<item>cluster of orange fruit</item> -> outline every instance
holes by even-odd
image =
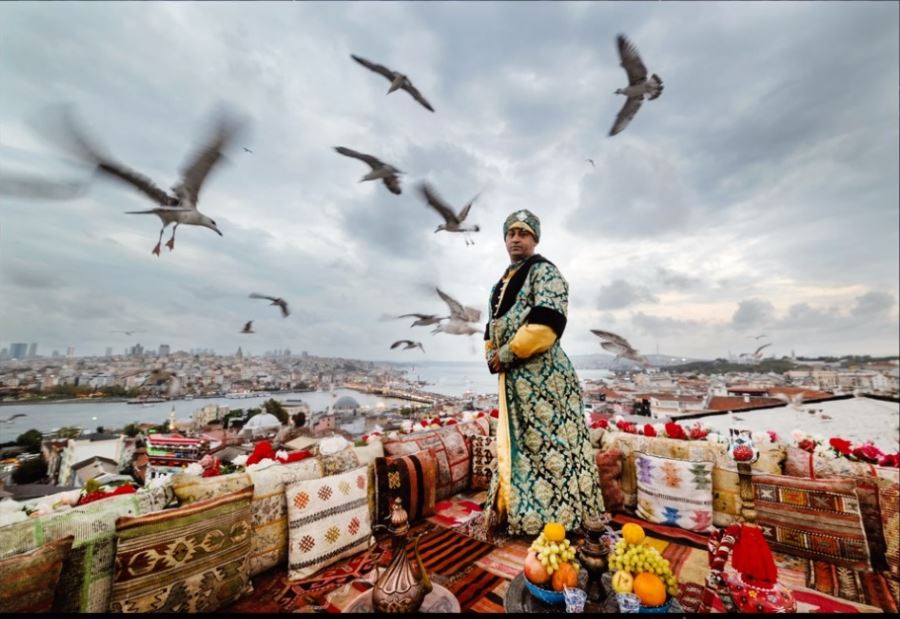
[[[617,543],[609,560],[610,569],[615,570],[612,581],[613,590],[617,593],[632,593],[640,599],[642,605],[649,607],[663,606],[667,599],[667,595],[678,595],[678,583],[672,572],[668,560],[664,559],[657,550],[645,543],[645,534],[643,528],[633,522],[623,525],[622,532],[623,539]]]
[[[533,584],[544,587],[551,587],[554,591],[561,592],[567,587],[574,588],[577,584],[577,578],[580,565],[574,561],[575,555],[575,549],[566,538],[565,528],[561,524],[554,522],[547,523],[542,532],[533,542],[525,559],[524,570],[525,577]]]

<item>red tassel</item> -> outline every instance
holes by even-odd
[[[777,570],[772,553],[758,526],[751,524],[742,524],[740,535],[733,548],[732,565],[742,576],[746,583],[771,588],[777,581]]]

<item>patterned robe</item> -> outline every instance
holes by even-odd
[[[556,267],[541,256],[535,255],[514,267],[493,287],[489,321],[485,333],[487,361],[499,350],[503,365],[499,377],[498,469],[492,480],[487,500],[486,525],[505,512],[510,534],[537,535],[548,521],[557,521],[569,531],[579,527],[584,516],[591,512],[601,514],[604,510],[598,475],[585,419],[580,384],[572,363],[560,346],[559,339],[565,327],[568,301],[568,285]],[[527,355],[522,358],[511,351]]]

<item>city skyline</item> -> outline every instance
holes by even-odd
[[[639,351],[711,359],[754,349],[752,335],[768,334],[771,355],[898,354],[900,127],[897,83],[900,9],[896,3],[600,4],[311,4],[39,4],[11,3],[0,6],[0,53],[17,61],[0,65],[0,76],[9,100],[0,113],[0,163],[7,172],[83,181],[91,174],[36,129],[44,109],[69,101],[110,154],[168,187],[215,106],[223,101],[250,120],[247,135],[205,185],[202,209],[216,219],[224,237],[200,228],[180,227],[175,251],[150,255],[159,222],[122,214],[148,205],[130,189],[97,178],[77,201],[39,201],[0,196],[0,342],[38,342],[38,355],[119,351],[131,346],[260,351],[289,348],[323,356],[404,362],[420,360],[387,347],[398,338],[422,339],[429,360],[480,361],[481,337],[433,336],[403,320],[378,321],[385,314],[445,312],[434,286],[485,312],[489,290],[507,265],[500,227],[507,214],[524,206],[541,216],[543,236],[537,250],[560,267],[570,286],[569,322],[562,343],[568,355],[602,354],[592,327],[622,333]],[[665,93],[613,139],[606,136],[622,100],[612,92],[624,84],[613,39],[623,31],[665,83]],[[413,189],[426,178],[457,209],[481,190],[468,218],[482,228],[468,247],[459,235],[432,232],[439,221]],[[380,183],[357,183],[364,169],[331,151],[337,144],[374,153],[404,170],[402,196],[391,195]],[[351,52],[404,71],[435,107],[433,115],[403,93],[385,94],[387,83],[350,60]],[[266,303],[246,298],[253,291],[285,298],[292,306],[288,319]],[[113,330],[144,330],[143,339],[109,335]],[[238,333],[252,319],[254,335]]]

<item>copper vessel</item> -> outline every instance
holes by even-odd
[[[407,560],[407,547],[409,527],[407,513],[403,508],[399,498],[395,498],[391,508],[391,525],[389,529],[392,536],[392,561],[375,583],[372,593],[372,602],[375,611],[379,613],[412,613],[419,609],[425,597],[433,588],[418,551],[418,543],[421,536],[416,539],[414,547],[415,563]]]
[[[604,536],[606,532],[606,526],[602,519],[594,515],[589,515],[583,519],[582,526],[585,536],[585,541],[579,548],[577,552],[577,558],[583,567],[585,567],[589,575],[587,588],[588,602],[599,603],[605,599],[605,593],[602,581],[602,576],[608,569],[609,544]]]

